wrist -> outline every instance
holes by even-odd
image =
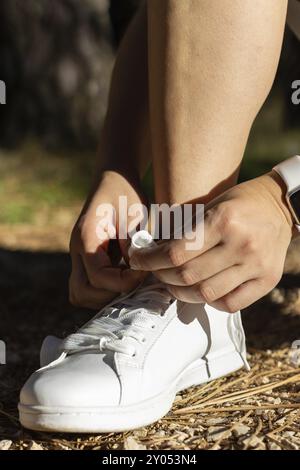
[[[99,193],[103,193],[107,189],[109,193],[124,195],[134,192],[139,195],[140,198],[144,199],[141,180],[138,175],[133,172],[127,171],[123,168],[118,167],[109,167],[105,168],[103,167],[98,173],[94,179],[90,189],[88,199],[91,199]]]
[[[104,170],[92,187],[90,191],[84,206],[83,213],[92,208],[100,202],[103,203],[118,204],[119,197],[124,196],[127,198],[127,204],[133,204],[141,201],[143,204],[147,204],[146,198],[144,194],[139,180],[133,178],[131,179],[125,175],[118,171],[108,170]]]
[[[295,222],[292,215],[287,202],[286,197],[287,188],[285,183],[275,170],[273,170],[260,178],[263,180],[265,186],[268,190],[274,201],[277,205],[286,222],[290,229],[296,233],[295,226]]]

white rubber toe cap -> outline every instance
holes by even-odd
[[[77,355],[69,356],[60,363],[45,369],[33,373],[21,390],[20,402],[23,405],[57,407],[77,407],[108,406],[115,406],[119,404],[120,398],[120,385],[118,377],[114,369],[112,354],[94,354],[88,353]]]

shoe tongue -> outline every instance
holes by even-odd
[[[168,307],[168,301],[170,305],[172,300],[175,300],[159,281],[151,274],[143,281],[143,282],[128,298],[115,303],[117,305],[112,306],[109,315],[112,318],[117,318],[127,316],[130,310],[144,310],[153,313],[157,310],[158,313]],[[139,298],[139,294],[144,295],[143,289],[149,288],[149,295],[147,294],[146,299]],[[153,291],[151,288],[153,285]]]
[[[133,293],[132,298],[136,297],[139,304],[139,290],[143,296],[143,289],[147,288],[147,294],[145,302],[145,309],[152,310],[151,306],[156,304],[158,307],[160,303],[166,307],[169,301],[170,304],[172,300],[176,300],[174,298],[168,291],[162,283],[155,278],[153,274],[149,274],[144,280],[137,290]]]

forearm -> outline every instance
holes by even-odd
[[[180,202],[201,198],[205,202],[234,184],[252,124],[271,87],[277,67],[281,47],[286,11],[286,0],[264,0],[187,0],[180,2],[173,0],[148,0],[150,112],[153,160],[157,202]],[[168,184],[160,184],[163,179]]]

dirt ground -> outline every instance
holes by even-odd
[[[292,342],[300,338],[300,275],[300,244],[294,244],[287,260],[286,273],[277,289],[242,314],[247,335],[251,372],[241,371],[203,386],[193,388],[177,396],[173,409],[165,418],[150,426],[127,433],[92,435],[63,435],[32,432],[22,429],[18,421],[17,406],[19,389],[27,377],[38,365],[38,353],[43,337],[48,334],[64,335],[73,330],[89,317],[90,312],[70,307],[67,297],[67,285],[70,266],[67,250],[69,226],[57,227],[8,226],[2,225],[0,232],[0,295],[1,338],[7,343],[7,364],[0,366],[0,449],[26,449],[30,450],[51,449],[220,449],[300,449],[300,369],[291,346]]]

